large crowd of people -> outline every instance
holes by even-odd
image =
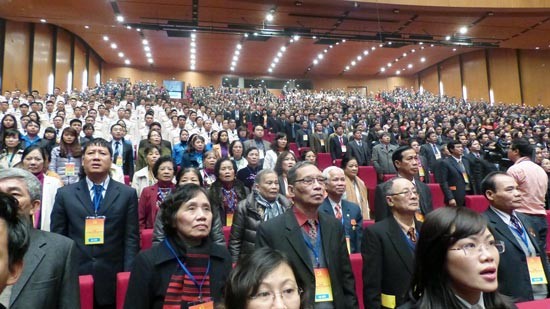
[[[53,94],[6,91],[0,100],[0,247],[13,238],[30,238],[30,244],[7,245],[19,254],[28,247],[20,280],[16,282],[21,260],[10,256],[8,268],[0,270],[9,285],[0,296],[0,304],[10,308],[76,308],[79,304],[77,276],[89,274],[94,277],[94,303],[96,308],[115,308],[116,273],[131,272],[125,308],[196,308],[195,304],[230,308],[359,308],[360,298],[367,308],[491,308],[514,308],[513,302],[547,298],[549,269],[546,255],[547,213],[550,203],[550,109],[540,106],[497,104],[483,101],[467,100],[403,88],[366,93],[336,89],[312,91],[286,88],[276,94],[263,88],[188,87],[182,99],[171,99],[166,89],[151,82],[121,83],[111,82],[68,94],[55,87]],[[21,224],[10,214],[13,202],[2,193],[12,194],[19,202],[19,212],[28,235],[13,235],[2,230]],[[484,195],[489,208],[481,215],[464,208],[468,195]],[[353,277],[349,254],[362,254],[363,277]],[[154,230],[153,248],[140,252],[140,231]],[[433,204],[431,186],[440,188],[446,206]],[[372,179],[366,179],[358,172],[365,166],[373,168]],[[363,280],[363,295],[356,295],[355,280]],[[320,157],[330,158],[328,165],[321,164]],[[223,229],[230,229],[227,243]]]

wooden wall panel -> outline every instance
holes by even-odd
[[[73,83],[73,87],[79,90],[85,88],[87,85],[87,81],[85,81],[85,76],[87,80],[88,73],[86,70],[86,48],[84,44],[79,39],[75,39],[74,54],[74,64]]]
[[[438,78],[437,65],[434,66],[429,68],[421,72],[420,73],[420,84],[423,88],[423,89],[431,92],[435,94],[439,94],[439,85]]]
[[[33,59],[32,84],[32,90],[38,90],[41,94],[51,92],[48,88],[48,82],[50,78],[53,78],[52,63],[53,62],[52,55],[53,51],[52,36],[52,27],[45,24],[35,24],[34,46]]]
[[[461,98],[463,97],[462,92],[462,88],[460,67],[459,58],[458,56],[455,56],[446,60],[440,64],[441,81],[443,85],[443,93],[448,96],[452,97]]]
[[[54,86],[59,87],[62,91],[66,91],[68,86],[68,75],[71,69],[71,35],[66,31],[60,28],[57,34],[57,47],[56,60],[55,81]]]
[[[471,100],[489,100],[489,93],[487,71],[485,52],[484,50],[474,51],[475,52],[467,53],[462,55],[463,69],[463,82],[467,91],[467,98]]]
[[[96,53],[90,53],[89,62],[88,83],[88,87],[94,87],[96,84],[96,75],[100,73],[99,66],[100,61],[96,55],[94,54]]]
[[[550,76],[550,52],[538,50],[520,50],[520,68],[522,83],[523,96],[525,104],[530,105],[536,105],[540,104],[547,107],[550,106],[550,89],[548,81],[548,77]]]
[[[521,101],[518,64],[516,60],[516,50],[508,49],[488,49],[489,57],[490,85],[494,93],[494,99],[496,103],[502,102],[519,104]]]
[[[22,23],[10,21],[6,21],[6,28],[4,62],[3,81],[2,85],[3,91],[10,90],[19,89],[23,92],[28,91],[29,67],[29,55],[30,33],[30,25],[27,23]]]

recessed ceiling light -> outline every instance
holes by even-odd
[[[129,30],[130,30],[133,28],[129,25],[128,25],[125,27]]]
[[[131,60],[127,59],[124,61],[126,65],[130,65],[130,61]]]
[[[192,39],[196,38],[196,34],[194,33],[192,33],[191,36]]]
[[[124,57],[124,53],[123,52],[119,52],[118,55],[121,59],[122,58]]]
[[[89,29],[90,27],[87,25],[84,26],[85,29]]]
[[[300,39],[300,36],[298,35],[294,35],[293,38],[296,42],[297,41]]]
[[[390,67],[392,66],[392,63],[387,63],[387,66]]]
[[[362,57],[360,54],[359,57],[358,55],[356,59],[359,61],[363,60],[362,59]]]
[[[274,20],[274,15],[270,12],[266,14],[266,18],[265,16],[266,21],[271,22]]]
[[[147,39],[143,39],[142,42],[143,45],[148,45],[149,43]]]
[[[364,54],[365,56],[369,54],[369,51],[368,50],[364,50],[363,52],[363,56]]]
[[[248,33],[245,33],[244,36],[245,37],[247,38],[249,36]]]
[[[109,37],[107,36],[103,36],[103,40],[105,41],[109,41]]]
[[[382,72],[385,72],[386,69],[383,67],[379,70]]]
[[[149,52],[150,51],[150,47],[148,46],[144,46],[144,51]]]
[[[403,53],[403,57],[406,57],[407,55],[407,53]]]
[[[445,38],[445,40],[449,41],[451,38],[451,36],[447,35]]]
[[[401,73],[400,69],[399,71],[398,69],[396,72],[397,75],[400,75]]]
[[[352,61],[351,64],[353,66],[357,65],[356,64],[356,61]]]
[[[424,58],[423,56],[420,60],[421,62],[425,62],[426,60],[425,56]]]
[[[124,22],[124,17],[121,15],[117,15],[116,18],[116,20],[120,23]]]
[[[146,57],[150,58],[151,56],[152,58],[152,54],[149,52],[147,52],[146,55]]]
[[[455,48],[453,48],[452,51],[454,52],[458,49]]]
[[[141,32],[141,28],[137,28],[136,31]]]
[[[45,19],[40,19],[41,24],[42,23],[46,23],[48,21]]]
[[[314,59],[313,62],[314,65],[317,65],[318,64],[318,60],[316,59]]]
[[[117,44],[115,43],[111,43],[110,47],[113,49],[117,49]]]
[[[459,28],[459,33],[462,34],[466,34],[468,31],[468,27],[464,26],[463,26]]]
[[[346,68],[344,69],[349,70],[350,68],[350,66],[346,66]]]
[[[413,64],[408,64],[408,66],[406,66],[410,69],[413,68]]]
[[[152,58],[149,58],[148,61],[149,63],[153,63],[154,62]]]
[[[539,50],[541,48],[537,46],[537,47],[534,48],[537,50]]]
[[[242,47],[242,45],[241,44],[237,44],[237,46],[236,46],[239,51]]]

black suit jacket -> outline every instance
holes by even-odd
[[[333,160],[337,159],[341,159],[345,153],[342,152],[342,149],[340,144],[339,137],[336,135],[329,139],[331,139],[330,144],[329,142],[330,147],[330,151],[332,159]],[[344,134],[343,136],[343,143],[347,148],[348,143],[348,139]],[[349,151],[348,149],[345,150]]]
[[[371,158],[371,156],[369,148],[367,144],[363,141],[361,141],[361,146],[358,145],[356,140],[354,138],[353,140],[348,142],[348,144],[347,148],[349,154],[357,159],[359,165],[361,166],[365,166],[369,165]]]
[[[115,304],[116,273],[130,271],[135,257],[139,250],[140,241],[137,208],[137,195],[135,189],[110,179],[108,186],[98,212],[98,216],[105,216],[104,245],[84,245],[84,238],[85,218],[94,215],[93,205],[85,178],[77,183],[60,188],[57,193],[51,216],[51,231],[72,238],[76,244],[79,258],[79,275],[90,274],[94,276],[94,296],[98,304],[103,305]]]
[[[458,163],[454,157],[449,157],[444,159],[440,165],[440,170],[441,176],[439,180],[440,182],[440,186],[444,194],[444,198],[446,205],[451,199],[455,199],[457,206],[464,206],[466,193],[466,184],[462,174]],[[462,161],[470,182],[470,187],[473,187],[470,167],[468,159],[462,157]]]
[[[433,147],[431,143],[427,143],[423,145],[422,144],[420,151],[420,155],[424,156],[427,160],[430,170],[435,171],[437,166],[436,167],[436,162],[437,160],[435,155],[433,151]],[[441,155],[443,154],[440,151]]]
[[[377,222],[382,220],[387,217],[391,216],[391,212],[390,208],[387,203],[386,198],[384,195],[383,188],[384,184],[380,184],[376,186],[375,197],[375,221]],[[424,216],[433,210],[432,196],[429,187],[424,183],[419,181],[419,179],[415,179],[415,184],[419,197],[420,210]]]
[[[495,211],[489,208],[482,214],[488,221],[488,226],[496,240],[500,240],[504,242],[505,246],[505,252],[500,255],[500,261],[498,269],[499,292],[514,298],[517,301],[528,301],[533,300],[532,288],[527,264],[525,254],[508,226],[498,215]],[[531,227],[523,214],[516,212],[516,215],[528,232],[529,238],[536,250],[537,256],[541,256],[542,263],[547,279],[550,278],[550,268],[548,264],[545,252],[542,252],[538,246],[538,236],[533,228]],[[547,286],[549,290],[550,292],[550,286]]]
[[[478,159],[473,153],[469,153],[463,156],[470,161],[471,175],[473,186],[473,194],[483,194],[481,191],[481,183],[484,177],[493,171],[497,170],[495,166],[482,158],[481,155]]]
[[[122,153],[123,163],[122,167],[124,175],[129,175],[131,180],[132,179],[133,179],[134,170],[134,166],[133,149],[132,145],[128,143],[123,140],[121,140],[122,145],[123,149]],[[116,157],[113,163],[116,164]],[[115,152],[115,149],[113,149],[113,156]]]
[[[414,270],[414,256],[413,249],[409,246],[406,236],[401,229],[394,217],[390,215],[389,217],[373,225],[366,228],[364,232],[362,248],[363,268],[363,295],[365,308],[374,309],[381,308],[381,293],[395,296],[396,306],[401,305],[404,301],[404,297],[408,290],[410,281]],[[415,227],[418,232],[422,224],[415,220]]]
[[[284,252],[297,271],[296,276],[304,282],[304,289],[307,296],[306,305],[312,307],[314,303],[315,285],[314,271],[301,229],[298,225],[293,209],[281,215],[261,224],[258,229],[256,237],[256,247],[269,247]],[[355,290],[355,282],[347,249],[342,225],[335,218],[319,211],[319,221],[321,228],[322,247],[330,277],[333,294],[333,304],[335,309],[343,309],[358,308],[358,302]]]
[[[342,222],[344,229],[345,237],[350,237],[350,249],[351,253],[360,253],[362,234],[362,226],[363,218],[361,212],[361,208],[356,204],[346,200],[342,199],[340,203],[342,215]],[[330,202],[328,196],[321,205],[319,209],[320,212],[324,212],[336,218],[334,211]]]

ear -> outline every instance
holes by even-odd
[[[31,216],[34,215],[35,212],[38,211],[41,205],[41,201],[39,200],[35,200],[31,202],[32,208],[31,206],[30,213]]]
[[[486,190],[484,193],[485,197],[490,201],[493,201],[494,199],[494,194],[496,193],[491,190]]]
[[[386,201],[388,205],[388,206],[393,207],[394,205],[392,198],[392,196],[386,196]]]
[[[16,283],[20,276],[22,272],[23,266],[23,262],[22,260],[13,265],[11,270],[9,271],[9,275],[7,281],[7,285],[12,285]]]
[[[288,191],[287,193],[288,197],[295,197],[295,193],[294,190],[295,190],[294,186],[289,184],[288,187]]]

